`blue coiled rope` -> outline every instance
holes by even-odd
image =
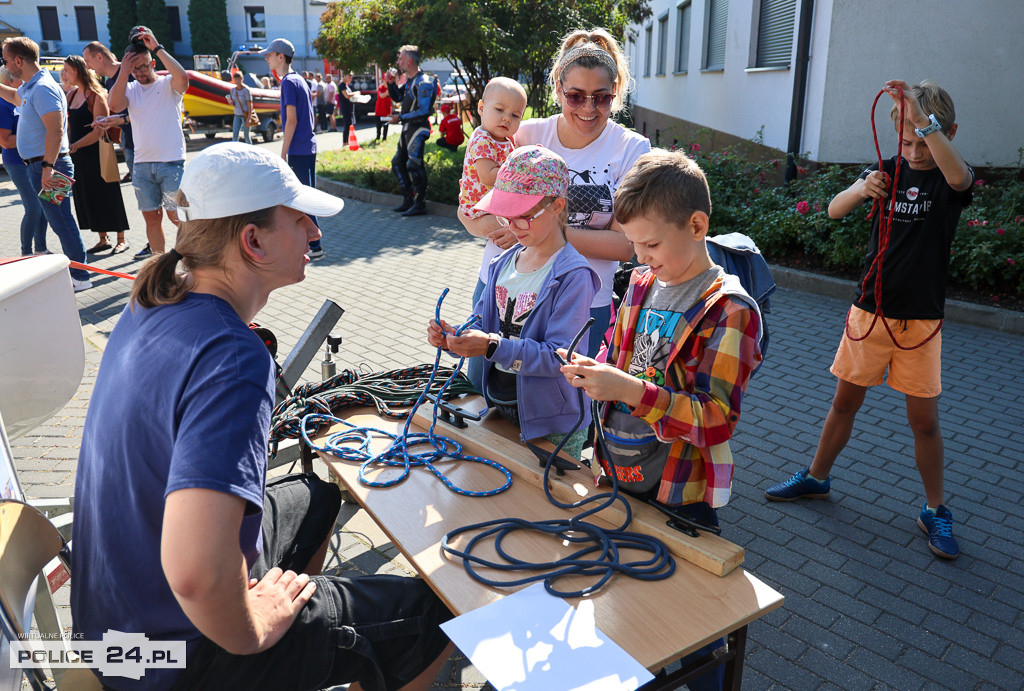
[[[349,461],[361,462],[359,480],[369,487],[391,487],[405,480],[413,467],[425,467],[455,493],[473,497],[485,497],[497,495],[509,489],[512,483],[512,474],[508,469],[493,460],[462,453],[463,446],[451,438],[435,433],[438,409],[446,390],[457,377],[466,359],[461,358],[449,377],[442,386],[435,400],[431,425],[426,433],[410,433],[409,429],[416,410],[423,402],[437,375],[442,350],[439,346],[426,386],[409,412],[401,433],[395,434],[372,427],[358,427],[342,419],[322,413],[312,413],[303,417],[300,426],[301,439],[315,451],[322,451]],[[446,458],[477,463],[494,468],[503,474],[505,481],[499,488],[480,491],[457,487],[435,464]],[[351,429],[331,434],[319,446],[310,439],[307,426],[340,423]],[[367,474],[379,466],[403,468],[399,476],[386,480],[371,480]],[[370,453],[370,445],[373,435],[390,438],[393,442],[384,452],[377,454]],[[481,319],[475,314],[453,332],[457,337]],[[437,325],[441,325],[440,310],[444,299],[449,291],[446,287],[437,302],[435,312]],[[429,443],[431,450],[411,454],[410,447]]]
[[[568,598],[581,597],[596,592],[617,572],[639,580],[654,581],[670,577],[675,572],[675,561],[665,544],[656,538],[626,530],[633,518],[628,499],[618,492],[618,482],[613,463],[606,447],[597,402],[592,402],[592,411],[604,456],[612,466],[612,490],[571,503],[562,503],[551,494],[548,480],[553,461],[569,437],[582,425],[584,414],[582,389],[577,389],[580,413],[575,425],[549,456],[544,472],[544,487],[547,498],[555,506],[566,510],[577,509],[595,503],[599,504],[571,518],[534,521],[516,518],[504,518],[468,525],[449,532],[443,537],[442,548],[448,554],[462,558],[468,574],[480,583],[496,587],[513,587],[543,580],[547,591],[554,596]],[[543,562],[530,561],[508,554],[501,542],[516,530],[528,530],[553,536],[562,541],[586,546],[559,560]],[[609,529],[587,522],[586,518],[607,508],[617,501],[622,502],[626,517],[618,528]],[[572,576],[595,577],[595,582],[576,591],[560,590],[554,585],[555,581]],[[510,580],[498,580],[483,575],[477,570],[478,566],[505,572],[533,571],[537,573]],[[498,562],[471,555],[476,546],[488,539],[493,540],[494,549],[505,562]],[[650,558],[622,562],[622,550],[633,550],[650,553]],[[474,531],[480,531],[470,539],[464,549],[457,549],[450,544],[457,536]],[[567,360],[571,362],[575,347],[593,321],[592,318],[575,337],[567,352]]]

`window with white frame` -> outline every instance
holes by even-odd
[[[728,0],[708,0],[706,8],[706,28],[704,52],[703,69],[710,70],[724,70],[726,47],[726,31],[728,11]]]
[[[755,67],[790,67],[796,14],[796,0],[760,0]]]
[[[667,58],[668,22],[669,18],[667,12],[662,16],[658,18],[658,38],[657,75],[665,75],[667,67]]]
[[[645,47],[644,70],[643,76],[648,78],[651,74],[651,61],[652,51],[653,29],[653,25],[648,25],[645,30]]]
[[[677,45],[675,65],[675,73],[686,73],[688,70],[688,60],[690,45],[690,39],[691,14],[692,8],[691,3],[688,2],[677,7]]]
[[[265,15],[263,6],[247,6],[244,8],[246,23],[247,41],[265,41],[267,37]]]

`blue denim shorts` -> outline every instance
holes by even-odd
[[[316,591],[285,636],[269,650],[249,656],[231,655],[205,637],[188,660],[186,671],[172,691],[239,689],[255,690],[318,689],[358,681],[366,691],[384,691],[404,686],[433,662],[449,643],[439,625],[453,616],[422,579],[385,575],[351,577],[315,576]],[[260,577],[274,565],[298,571],[305,566],[333,527],[341,503],[338,488],[311,475],[291,475],[268,482],[263,514],[263,553],[250,570],[250,577]]]
[[[171,210],[175,209],[174,196],[179,189],[185,161],[175,161],[173,162],[135,162],[132,174],[132,181],[140,211],[144,212],[155,211],[162,206]]]

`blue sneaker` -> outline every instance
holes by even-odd
[[[800,498],[825,499],[829,497],[830,487],[830,478],[822,482],[810,477],[808,467],[799,471],[789,479],[768,488],[765,492],[765,497],[771,501],[793,501]]]
[[[952,512],[944,505],[940,505],[934,514],[928,510],[927,503],[922,510],[917,522],[919,526],[928,536],[930,550],[940,558],[949,559],[956,559],[959,553],[959,547],[952,533]]]

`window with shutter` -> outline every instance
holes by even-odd
[[[760,7],[755,67],[789,67],[791,60],[796,12],[796,0],[760,0]]]
[[[728,0],[708,0],[706,9],[707,17],[707,33],[705,43],[704,63],[703,68],[712,70],[724,68],[726,48],[726,30],[728,10]]]
[[[668,15],[667,13],[658,19],[658,47],[657,70],[657,75],[665,75],[667,67],[667,45],[668,23]]]
[[[688,60],[690,44],[689,38],[690,32],[690,20],[692,7],[690,3],[686,3],[677,7],[677,47],[675,67],[675,72],[680,73],[684,73],[688,71]]]
[[[644,72],[644,77],[649,77],[651,74],[651,61],[652,49],[653,27],[649,25],[645,30],[645,49]]]

